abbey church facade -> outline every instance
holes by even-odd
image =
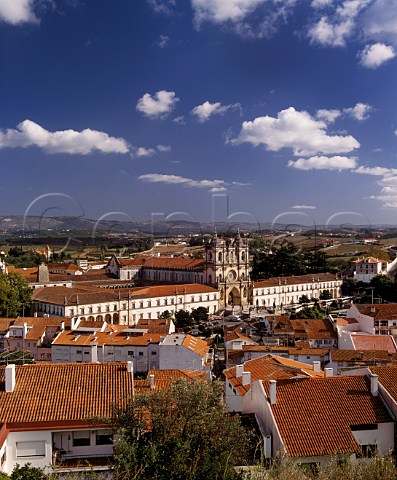
[[[236,239],[219,239],[216,234],[209,243],[205,246],[205,258],[204,283],[217,287],[220,295],[220,308],[224,308],[238,306],[244,307],[250,305],[250,299],[252,286],[250,277],[251,267],[249,256],[249,251],[248,242],[242,239],[238,231]]]
[[[205,259],[193,259],[181,257],[170,258],[164,257],[149,257],[139,256],[133,259],[119,259],[115,256],[111,257],[107,266],[107,271],[122,280],[162,284],[199,283],[210,285],[218,289],[219,293],[219,308],[240,307],[248,306],[250,302],[250,296],[252,292],[252,285],[250,277],[251,267],[249,253],[248,240],[242,239],[239,231],[235,238],[218,238],[216,233],[205,247]]]

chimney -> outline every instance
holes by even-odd
[[[70,321],[71,321],[71,330],[73,331],[75,328],[75,321],[73,317],[72,317]]]
[[[66,322],[62,321],[60,327],[62,332],[63,331],[65,330],[65,323]]]
[[[15,376],[15,364],[10,364],[6,366],[5,371],[5,391],[8,392],[13,392],[14,390],[16,381]]]
[[[131,374],[132,390],[132,397],[134,403],[135,401],[135,396],[134,379],[134,375],[133,362],[131,361],[127,361],[127,372]]]
[[[150,376],[150,388],[153,390],[155,387],[155,376],[156,375],[152,374]]]
[[[320,372],[321,368],[320,367],[320,361],[313,361],[313,371],[316,372]]]
[[[324,374],[326,378],[331,377],[333,377],[333,368],[325,368],[324,370]]]
[[[24,323],[23,326],[23,338],[25,341],[28,332],[28,328],[27,323]]]
[[[374,396],[378,396],[379,383],[378,379],[378,375],[371,373],[370,377],[371,387],[371,394]]]
[[[269,394],[270,404],[275,404],[276,402],[276,384],[277,384],[276,380],[270,380],[269,383]]]
[[[241,365],[236,365],[236,378],[237,378],[241,377],[243,372],[244,366],[245,365],[239,364]]]
[[[44,264],[44,263],[41,263],[41,264],[38,268],[37,278],[37,282],[42,284],[49,283],[49,273],[47,265]]]
[[[242,384],[243,386],[247,386],[251,384],[251,372],[242,372]]]
[[[97,344],[94,340],[91,344],[91,362],[96,363],[98,363],[98,349]]]

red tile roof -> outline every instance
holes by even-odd
[[[388,335],[362,335],[364,334],[356,335],[352,334],[351,338],[353,342],[355,350],[359,351],[363,351],[370,350],[370,351],[377,350],[384,350],[391,354],[397,352],[396,345],[394,341],[392,336]]]
[[[339,362],[363,362],[367,363],[378,362],[391,362],[391,356],[387,351],[383,350],[367,350],[363,351],[353,350],[332,350],[331,355],[332,361]]]
[[[180,284],[176,285],[167,285],[118,289],[108,289],[87,285],[70,288],[61,286],[46,288],[46,287],[35,289],[33,293],[33,299],[40,302],[58,305],[64,305],[65,303],[70,306],[110,302],[114,302],[120,300],[136,299],[154,297],[170,296],[188,294],[195,294],[218,293],[217,289],[201,284]]]
[[[274,346],[259,345],[243,345],[242,347],[244,352],[255,352],[272,353],[277,354],[277,352],[282,353],[286,353],[289,355],[300,356],[298,355],[313,356],[325,356],[329,354],[330,350],[328,349],[317,348],[303,347]]]
[[[373,317],[376,320],[397,320],[397,303],[392,304],[356,304],[355,306],[359,311],[362,314]]]
[[[203,381],[207,381],[207,373],[202,371],[190,370],[149,370],[146,380],[135,380],[135,387],[141,391],[150,390],[150,376],[154,374],[154,384],[155,390],[157,390],[169,388],[171,383],[181,379],[185,380],[189,382],[198,380]]]
[[[182,346],[186,348],[203,357],[204,357],[208,354],[209,350],[209,346],[208,346],[207,342],[201,339],[187,334],[184,339],[182,343]]]
[[[355,260],[351,263],[362,264],[368,263],[370,264],[374,264],[387,262],[385,260],[381,260],[377,258],[371,257],[363,257],[363,258]]]
[[[359,447],[353,436],[350,426],[354,425],[383,423],[392,421],[380,398],[372,396],[370,392],[369,380],[362,375],[352,377],[337,377],[317,379],[308,379],[277,381],[276,392],[276,403],[270,406],[285,446],[287,455],[294,457],[306,457],[352,453],[359,451]],[[269,395],[269,382],[263,382],[267,395]]]
[[[267,279],[254,282],[254,288],[263,288],[274,287],[280,285],[292,285],[323,282],[329,282],[333,281],[338,280],[335,274],[327,273],[316,273],[318,274],[313,274],[297,276],[279,277],[274,277]]]
[[[123,331],[129,328],[126,326],[117,325],[117,329],[112,326],[108,328],[103,332],[98,332],[86,334],[78,334],[78,332],[73,332],[69,330],[66,330],[59,334],[57,338],[54,340],[53,345],[61,345],[78,346],[91,345],[95,343],[99,346],[107,345],[118,346],[147,346],[152,343],[158,344],[160,342],[162,335],[156,333],[150,334],[145,334],[137,336],[129,335]]]
[[[22,423],[38,423],[81,422],[85,420],[89,422],[94,417],[111,417],[115,406],[125,406],[132,394],[132,388],[131,373],[127,372],[127,365],[118,363],[100,364],[83,363],[79,364],[49,364],[16,366],[16,384],[13,393],[6,393],[4,385],[4,367],[0,367],[0,422],[9,424]]]
[[[197,259],[181,257],[144,257],[140,256],[140,257],[133,259],[117,259],[118,262],[122,267],[127,266],[142,266],[146,268],[171,269],[186,270],[203,270],[205,263],[202,259]]]
[[[251,372],[251,383],[257,380],[268,380],[273,379],[277,380],[294,378],[298,376],[323,376],[323,372],[314,372],[313,367],[308,365],[271,354],[270,354],[248,361],[244,363],[244,371]],[[223,371],[225,376],[240,395],[244,396],[250,390],[250,385],[242,386],[242,377],[236,377],[236,366]]]
[[[295,338],[302,338],[302,336],[308,339],[336,339],[337,335],[333,328],[332,324],[328,320],[324,319],[294,319],[290,321],[291,325],[294,331]]]
[[[397,366],[371,366],[370,369],[372,373],[378,375],[380,384],[388,391],[395,401],[397,401]]]

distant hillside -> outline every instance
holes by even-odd
[[[78,232],[86,236],[97,236],[119,234],[148,234],[170,236],[181,234],[188,235],[213,233],[215,227],[220,234],[227,232],[235,232],[238,226],[244,232],[270,233],[285,232],[289,231],[314,233],[313,226],[277,224],[266,222],[261,223],[237,222],[230,223],[226,222],[205,222],[201,223],[182,220],[168,221],[135,221],[131,222],[119,220],[104,220],[98,221],[94,219],[74,216],[44,217],[32,216],[28,217],[20,216],[0,216],[0,235],[6,235],[33,236],[70,235],[70,232]],[[327,227],[318,225],[317,232],[321,230],[338,230],[338,226]],[[358,226],[351,226],[352,230],[360,231],[360,229],[368,230],[368,226]],[[395,229],[395,226],[374,226],[371,228]],[[346,225],[343,231],[346,232]]]

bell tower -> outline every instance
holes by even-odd
[[[249,252],[248,241],[241,238],[239,229],[235,239],[219,239],[216,232],[211,240],[206,246],[205,259],[206,263],[205,270],[205,283],[212,285],[218,288],[220,295],[220,308],[228,308],[248,306],[250,302],[251,286],[250,274],[251,268],[249,258]]]

